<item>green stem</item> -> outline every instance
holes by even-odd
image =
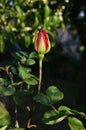
[[[40,93],[41,88],[42,76],[42,63],[44,56],[44,54],[39,54],[39,80],[38,89],[38,93]]]
[[[38,89],[38,93],[40,93],[41,88],[42,76],[42,60],[39,60],[39,80]]]
[[[52,109],[57,113],[58,113],[57,109],[52,105],[51,104]]]
[[[85,119],[86,119],[86,114],[82,113],[84,112],[79,112],[75,110],[71,110],[72,113],[81,117]]]
[[[17,110],[17,106],[15,104],[15,113],[16,117],[15,122],[15,127],[18,128],[19,128],[19,124],[17,114],[18,113]]]

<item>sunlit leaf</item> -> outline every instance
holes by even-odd
[[[63,111],[67,114],[72,114],[71,111],[71,109],[66,106],[60,106],[58,109],[58,111],[61,111],[59,112]]]
[[[82,122],[78,119],[74,117],[68,117],[68,124],[71,129],[72,130],[86,130]]]
[[[5,126],[10,124],[10,117],[9,113],[2,102],[0,102],[0,127]]]
[[[53,17],[52,15],[52,25],[56,26],[57,24],[58,18],[55,14]]]
[[[39,20],[37,16],[35,16],[35,19],[34,26],[37,26],[39,24]]]
[[[24,21],[25,18],[24,11],[20,8],[21,7],[16,5],[16,13],[17,11],[16,15],[18,18],[19,19],[22,21]],[[22,16],[22,14],[23,14],[23,15]]]
[[[8,130],[26,130],[23,128],[11,128]]]
[[[51,21],[51,17],[46,17],[44,20],[44,25],[45,29],[50,26]]]
[[[49,16],[51,11],[48,5],[46,4],[44,8],[45,14],[45,18]]]
[[[68,115],[68,114],[64,112],[66,111],[60,111],[51,110],[47,111],[43,116],[43,120],[42,118],[43,123],[47,124],[48,125],[52,125],[60,122],[65,119]]]
[[[8,125],[1,127],[0,130],[6,130],[7,126]]]
[[[31,42],[31,39],[29,35],[25,35],[24,39],[25,37],[25,46],[28,48]]]
[[[2,36],[0,36],[0,52],[3,53],[5,48],[5,43]]]

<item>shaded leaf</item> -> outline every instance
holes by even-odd
[[[26,79],[23,81],[29,85],[37,85],[38,83],[36,78],[32,77]]]
[[[50,86],[46,91],[46,95],[42,93],[37,95],[38,96],[36,96],[33,98],[37,101],[35,102],[39,102],[44,105],[50,105],[57,102],[62,99],[64,95],[63,94],[58,88],[54,86]],[[45,100],[45,104],[44,102]],[[42,101],[43,101],[43,102],[42,103]]]
[[[16,91],[16,92],[13,96],[13,98],[16,104],[19,105],[23,105],[24,101],[24,97],[27,93],[27,92],[23,90],[20,90]]]
[[[36,52],[32,52],[29,54],[29,58],[36,58],[37,57],[37,53]]]
[[[27,59],[28,57],[28,53],[23,51],[20,51],[20,54],[26,57]]]
[[[50,86],[46,91],[47,96],[51,99],[50,100],[51,104],[52,104],[59,101],[63,99],[64,95],[56,86]]]
[[[5,79],[1,78],[0,79],[0,83],[1,87],[3,85],[8,85],[9,83],[9,81]]]
[[[4,79],[2,78],[0,78],[0,85],[4,85],[5,83]]]
[[[18,73],[15,67],[12,66],[11,69],[12,73],[16,75],[18,75]]]
[[[15,92],[15,88],[13,87],[0,87],[0,94],[4,96],[10,96],[14,94]]]
[[[12,56],[16,59],[21,60],[22,59],[22,55],[20,53],[16,52],[17,53],[12,53]]]
[[[50,105],[50,98],[49,100],[48,96],[45,95],[41,93],[37,95],[33,98],[36,102],[38,102],[44,105]]]
[[[31,73],[31,69],[24,67],[20,65],[18,68],[19,73],[19,77],[23,79],[23,80],[28,78],[29,76],[30,71]]]
[[[31,65],[35,64],[35,60],[31,59],[27,59],[25,63],[27,65]]]

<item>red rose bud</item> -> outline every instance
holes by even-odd
[[[40,54],[44,54],[48,52],[49,52],[50,48],[50,42],[48,36],[48,35],[44,30],[40,30],[38,33],[37,38],[35,43],[35,47],[36,51]]]

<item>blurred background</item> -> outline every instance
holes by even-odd
[[[50,52],[46,56],[46,60],[44,61],[43,68],[43,82],[44,86],[53,85],[51,84],[56,85],[63,91],[65,96],[63,102],[64,105],[67,105],[72,108],[72,107],[78,110],[82,111],[86,113],[86,1],[84,0],[77,0],[79,1],[73,0],[0,0],[0,66],[9,65],[13,59],[11,55],[12,52],[18,51],[24,51],[29,52],[34,51],[34,47],[35,37],[37,33],[38,29],[44,29],[49,35],[52,47]],[[36,67],[35,65],[34,69],[35,73],[37,72]]]

